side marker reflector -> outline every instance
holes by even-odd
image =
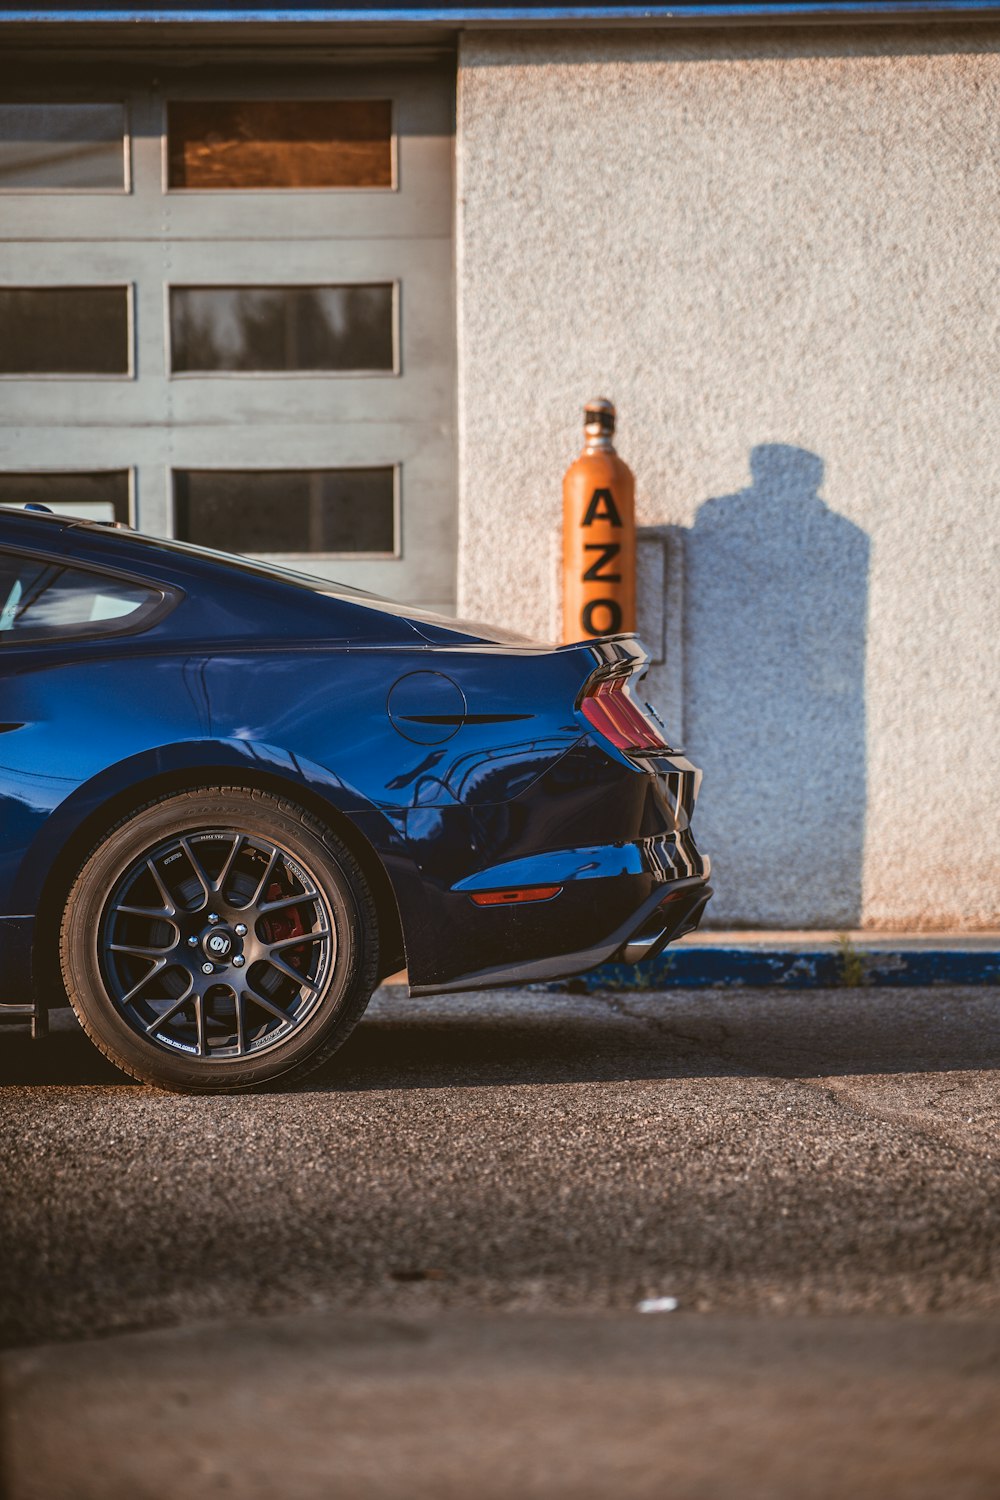
[[[476,893],[471,895],[471,901],[480,906],[506,905],[550,900],[561,892],[562,887],[558,885],[551,885]]]

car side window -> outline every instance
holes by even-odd
[[[87,569],[64,566],[60,561],[0,552],[0,646],[32,639],[56,639],[65,636],[111,634],[123,627],[132,630],[162,599],[157,590]]]

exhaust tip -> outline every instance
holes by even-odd
[[[620,951],[620,961],[631,964],[637,963],[656,954],[665,943],[667,928],[661,924],[656,930],[639,934],[627,942]]]

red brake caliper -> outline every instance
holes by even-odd
[[[296,907],[289,907],[264,919],[262,930],[265,943],[273,943],[297,936],[306,936],[308,930],[303,921],[300,909]],[[282,951],[281,957],[293,968],[302,968],[302,950],[297,948]],[[284,894],[279,884],[275,882],[268,889],[265,896],[267,902],[281,900]]]

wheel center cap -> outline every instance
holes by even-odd
[[[219,963],[227,961],[232,954],[236,945],[235,936],[224,928],[213,927],[202,936],[202,948],[207,958],[214,962]]]

